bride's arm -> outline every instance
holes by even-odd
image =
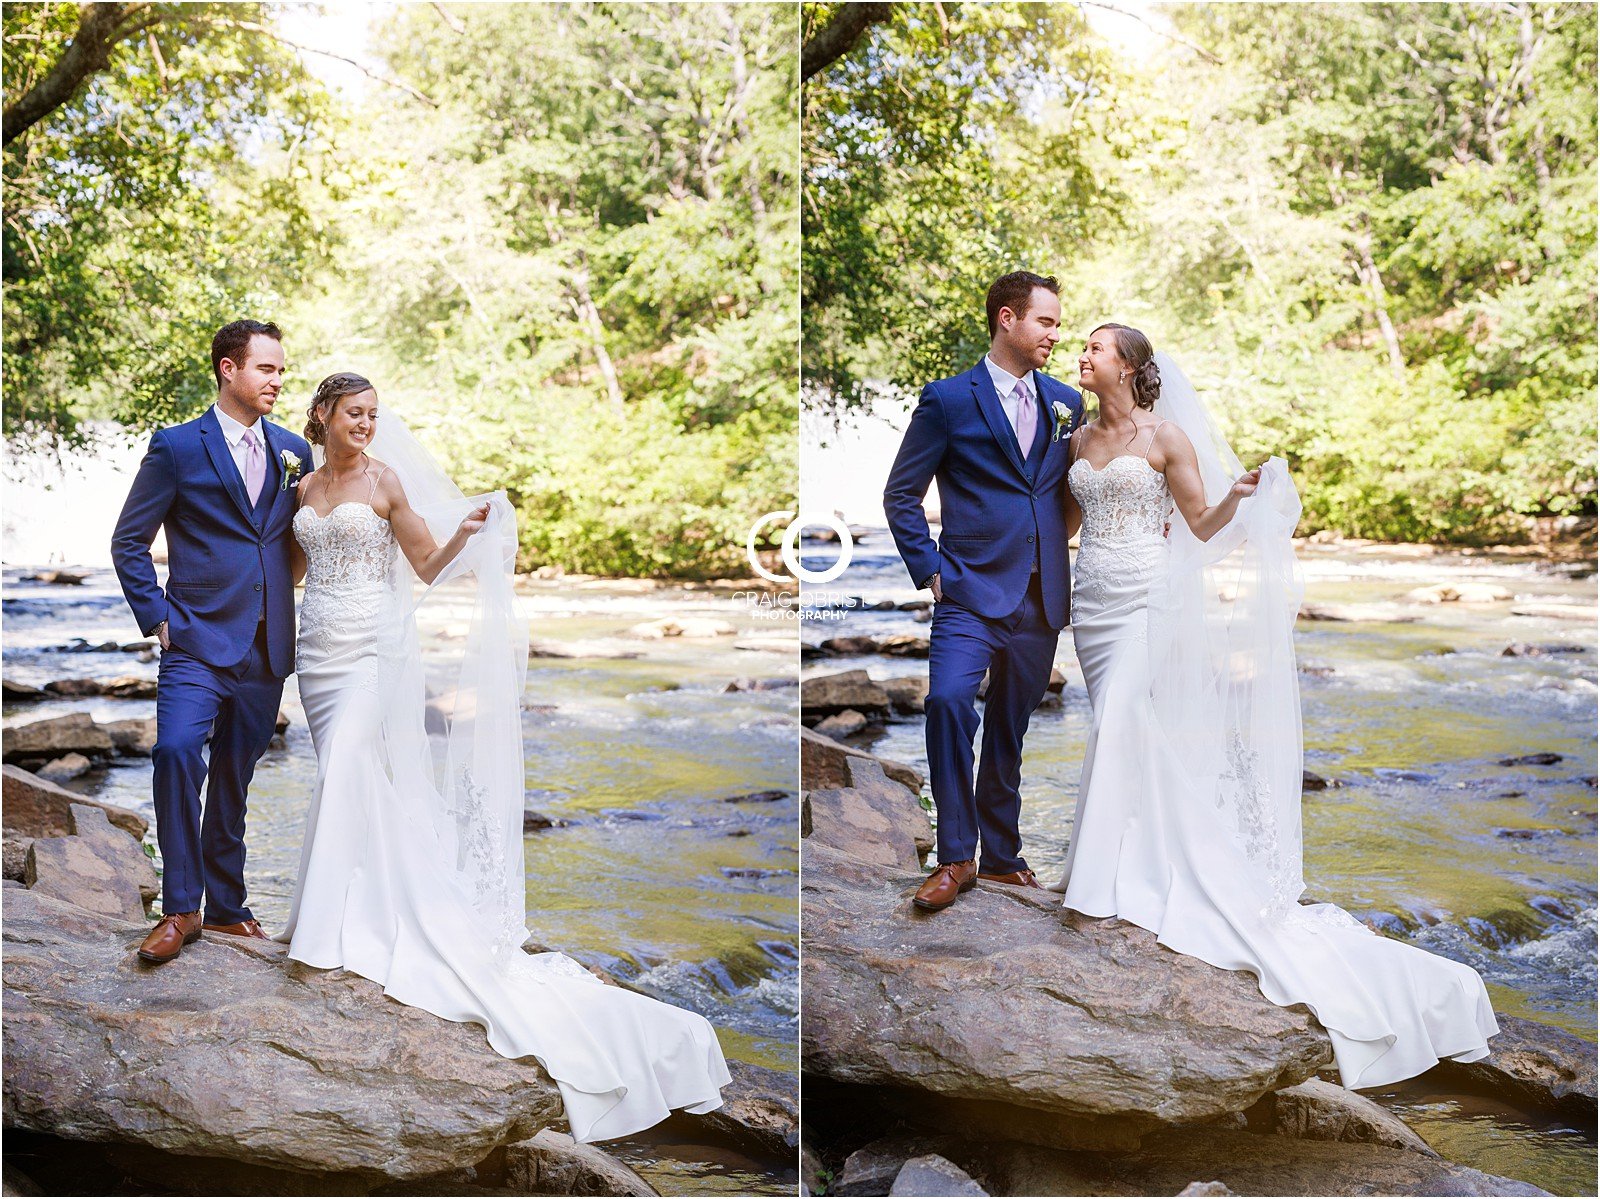
[[[447,542],[442,547],[436,543],[425,521],[410,505],[403,488],[393,472],[386,472],[378,484],[377,494],[388,505],[386,515],[398,544],[418,576],[426,584],[432,584],[441,572],[463,549],[471,535],[483,527],[488,517],[489,505],[484,503],[466,516]]]
[[[297,586],[303,582],[307,569],[307,561],[302,547],[291,529],[289,539],[292,576],[293,585]],[[296,487],[295,512],[304,504],[310,476],[308,475],[299,481]]]
[[[1082,521],[1082,511],[1072,492],[1065,475],[1063,476],[1062,487],[1064,495],[1065,513],[1067,528],[1067,537],[1069,541],[1079,532]],[[1079,449],[1079,435],[1082,431],[1081,427],[1069,436],[1069,448],[1068,471],[1076,460]]]
[[[1214,505],[1207,505],[1196,454],[1191,442],[1181,429],[1170,423],[1159,429],[1152,451],[1151,466],[1157,466],[1154,457],[1158,450],[1164,461],[1158,468],[1163,470],[1175,504],[1193,534],[1201,541],[1207,541],[1231,521],[1241,499],[1254,493],[1260,478],[1260,469],[1247,472],[1234,482],[1227,495]]]

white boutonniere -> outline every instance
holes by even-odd
[[[1064,436],[1069,436],[1072,430],[1073,410],[1063,402],[1055,401],[1052,408],[1054,423],[1052,442],[1058,441]]]
[[[297,481],[302,469],[302,460],[290,450],[283,450],[281,454],[282,468],[282,480],[279,491],[286,491]]]

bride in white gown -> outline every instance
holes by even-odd
[[[308,438],[325,447],[325,465],[299,482],[294,529],[305,579],[297,657],[299,688],[317,757],[317,776],[288,926],[279,936],[294,959],[319,968],[343,967],[381,984],[388,996],[449,1020],[480,1023],[498,1054],[536,1058],[560,1087],[572,1135],[581,1142],[619,1137],[649,1127],[676,1109],[711,1111],[730,1077],[713,1027],[701,1016],[604,983],[560,953],[525,954],[525,881],[522,840],[523,774],[520,701],[527,663],[526,625],[516,616],[511,589],[516,517],[503,493],[466,499],[391,414],[379,419],[376,393],[359,375],[339,374],[322,381],[312,404]],[[428,698],[417,614],[469,624],[429,641],[428,682],[444,687]]]
[[[1307,1005],[1327,1029],[1345,1087],[1376,1087],[1419,1074],[1445,1057],[1469,1062],[1484,1057],[1498,1027],[1482,981],[1472,968],[1376,934],[1333,904],[1300,904],[1302,744],[1293,630],[1302,590],[1291,541],[1300,513],[1300,502],[1281,458],[1245,474],[1181,372],[1137,331],[1114,323],[1094,330],[1079,361],[1081,384],[1099,397],[1099,417],[1072,435],[1067,523],[1081,534],[1070,620],[1093,712],[1066,869],[1058,885],[1065,906],[1094,917],[1120,917],[1156,933],[1161,944],[1225,969],[1249,970],[1271,1003]]]

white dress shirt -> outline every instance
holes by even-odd
[[[248,451],[244,441],[244,435],[248,429],[253,428],[257,431],[264,457],[267,452],[267,445],[259,416],[251,426],[243,425],[223,411],[219,405],[214,405],[213,409],[223,432],[241,481],[246,480],[246,464]]]
[[[987,354],[984,361],[1000,399],[1004,411],[1016,435],[1020,416],[1015,390],[1019,379],[994,362]],[[1020,381],[1031,399],[1037,406],[1037,395],[1033,372],[1029,371]]]

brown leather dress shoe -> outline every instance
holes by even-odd
[[[917,891],[912,902],[918,909],[931,912],[944,909],[954,903],[959,894],[972,889],[977,879],[976,865],[973,859],[959,862],[939,864]]]
[[[170,961],[178,957],[183,947],[201,938],[201,914],[197,911],[189,913],[176,913],[163,915],[155,927],[143,941],[138,951],[138,957],[144,961],[158,964]]]
[[[225,925],[208,923],[202,925],[203,929],[208,932],[237,936],[264,939],[270,939],[255,919],[251,919],[243,922]]]
[[[1044,889],[1030,869],[1025,869],[1020,871],[1001,875],[980,873],[976,876],[981,880],[1010,885],[1038,889]]]

